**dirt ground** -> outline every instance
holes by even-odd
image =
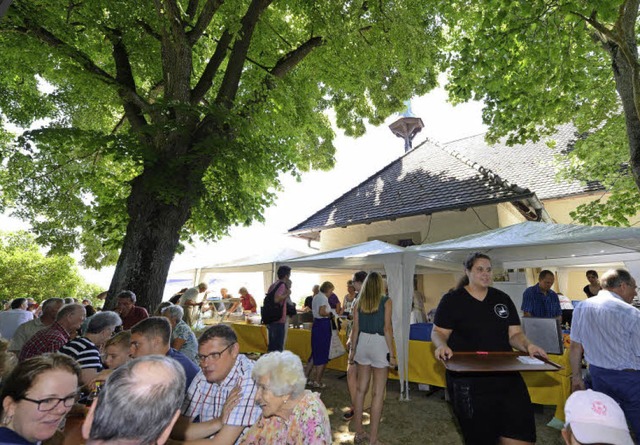
[[[410,402],[399,401],[399,382],[390,380],[387,385],[387,392],[380,431],[380,440],[389,445],[397,444],[408,445],[416,444],[463,445],[462,437],[458,431],[451,411],[442,391],[438,391],[427,397],[425,392],[419,391],[417,385],[412,384],[410,388]],[[348,422],[342,419],[342,415],[349,405],[349,399],[345,378],[340,378],[345,373],[328,370],[324,378],[327,388],[320,390],[322,399],[328,409],[333,433],[333,445],[353,444],[353,429]],[[552,445],[560,445],[564,444],[559,431],[545,425],[553,418],[555,407],[536,405],[537,444]],[[368,415],[365,414],[365,430],[368,430]]]

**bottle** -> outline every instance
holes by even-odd
[[[101,390],[104,383],[104,381],[97,381],[94,383],[94,387],[93,389],[87,398],[87,404],[89,407],[98,396]]]

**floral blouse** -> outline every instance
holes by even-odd
[[[250,427],[240,441],[240,445],[268,445],[272,444],[293,445],[324,445],[332,443],[331,428],[327,411],[318,393],[306,390],[294,409],[290,417],[286,420],[274,415],[268,418],[261,417],[254,425]]]

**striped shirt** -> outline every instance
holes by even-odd
[[[221,416],[223,406],[230,392],[237,386],[241,386],[241,398],[237,405],[232,411],[225,424],[235,426],[244,426],[248,428],[256,422],[261,414],[261,409],[255,403],[257,387],[251,376],[254,363],[243,355],[238,355],[236,362],[227,376],[221,384],[208,383],[201,371],[195,377],[187,392],[181,411],[184,415],[196,422],[208,421]],[[235,444],[239,443],[241,434]]]
[[[73,358],[77,362],[81,369],[94,369],[98,372],[102,371],[103,367],[99,350],[94,343],[85,337],[79,337],[66,343],[59,351]]]
[[[572,341],[580,343],[584,349],[585,358],[588,363],[602,368],[616,370],[631,369],[640,370],[640,311],[626,302],[618,295],[606,290],[600,290],[598,295],[583,301],[574,308],[570,337]]]

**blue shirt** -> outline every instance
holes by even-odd
[[[5,427],[0,427],[0,445],[34,445],[34,443],[28,441],[22,437],[12,430]]]
[[[192,381],[199,371],[199,367],[195,365],[193,361],[186,356],[180,352],[172,348],[168,351],[167,356],[173,358],[181,364],[184,369],[186,377],[186,386],[185,391],[188,389]]]
[[[539,284],[527,288],[523,294],[523,300],[521,308],[522,311],[528,313],[533,317],[548,318],[560,317],[562,313],[558,296],[552,289],[548,290],[546,296],[540,289]]]
[[[618,295],[606,290],[600,290],[598,295],[583,301],[574,308],[570,337],[572,341],[578,342],[583,346],[585,358],[588,363],[602,368],[615,370],[632,369],[640,370],[640,310],[627,303]]]

